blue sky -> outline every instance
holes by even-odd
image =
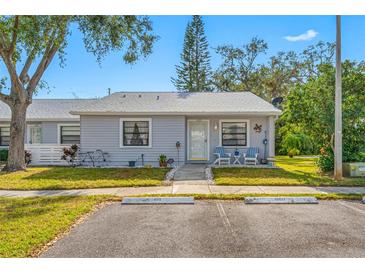
[[[175,75],[175,64],[179,63],[186,24],[192,16],[151,16],[154,32],[161,38],[155,43],[153,53],[145,60],[141,60],[133,66],[124,64],[120,54],[114,53],[105,58],[100,67],[93,56],[84,50],[81,37],[77,30],[73,30],[67,50],[67,65],[63,68],[59,68],[56,58],[43,77],[51,87],[51,92],[41,91],[35,98],[72,98],[76,96],[82,98],[106,96],[108,87],[113,91],[171,91],[176,90],[169,79]],[[335,16],[203,16],[206,32],[211,49],[212,67],[216,68],[220,62],[220,58],[214,52],[213,48],[223,44],[231,44],[239,46],[248,42],[252,37],[257,36],[265,40],[269,46],[268,54],[259,61],[264,61],[276,52],[289,50],[300,51],[309,45],[316,43],[321,40],[326,41],[335,41]],[[365,16],[344,16],[342,20],[343,36],[343,59],[365,60]],[[286,36],[295,36],[286,40]]]

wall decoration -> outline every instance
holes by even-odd
[[[254,129],[256,133],[260,133],[262,130],[262,125],[255,124],[255,125]]]

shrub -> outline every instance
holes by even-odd
[[[291,159],[292,158],[295,156],[300,154],[300,151],[298,149],[294,148],[293,148],[288,151],[288,155]]]
[[[167,165],[167,156],[163,154],[162,153],[159,157],[159,163],[160,167],[166,167]]]
[[[26,165],[29,165],[31,162],[31,158],[32,156],[31,151],[25,150],[25,161]]]
[[[282,145],[282,153],[287,154],[289,154],[289,150],[296,149],[300,151],[300,153],[305,154],[311,154],[313,150],[313,145],[310,137],[307,135],[303,133],[289,133],[284,137]]]
[[[320,155],[316,163],[320,170],[323,172],[333,171],[334,167],[334,154],[332,148],[329,146],[325,146],[327,147],[322,147],[320,150]]]
[[[7,149],[3,149],[1,150],[0,151],[0,161],[7,161],[8,157],[8,151]]]
[[[63,154],[61,158],[63,160],[65,160],[71,164],[73,164],[76,158],[78,149],[79,149],[77,145],[75,145],[75,144],[68,148],[67,147],[63,148]]]

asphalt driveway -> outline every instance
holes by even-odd
[[[317,205],[246,205],[241,201],[197,201],[195,205],[123,205],[116,203],[102,209],[78,226],[44,253],[42,257],[365,257],[365,205],[359,202],[347,201],[322,201]]]

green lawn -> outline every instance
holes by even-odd
[[[347,178],[340,182],[335,181],[329,176],[319,173],[318,169],[315,164],[315,158],[309,157],[298,157],[290,158],[286,156],[276,156],[276,164],[281,169],[237,168],[213,168],[214,177],[216,184],[221,185],[296,185],[331,186],[337,185],[348,186],[365,186],[365,179],[361,178],[353,178],[351,179]]]
[[[86,197],[82,197],[62,197],[40,198],[0,198],[0,257],[28,257],[33,256],[45,245],[61,233],[66,231],[75,221],[83,215],[89,212],[98,204],[108,198],[101,196],[90,196]]]
[[[65,189],[88,188],[118,187],[145,186],[155,186],[161,184],[168,169],[152,168],[82,168],[60,167],[33,167],[26,170],[12,173],[0,172],[0,189],[17,189],[21,190],[48,189]]]

